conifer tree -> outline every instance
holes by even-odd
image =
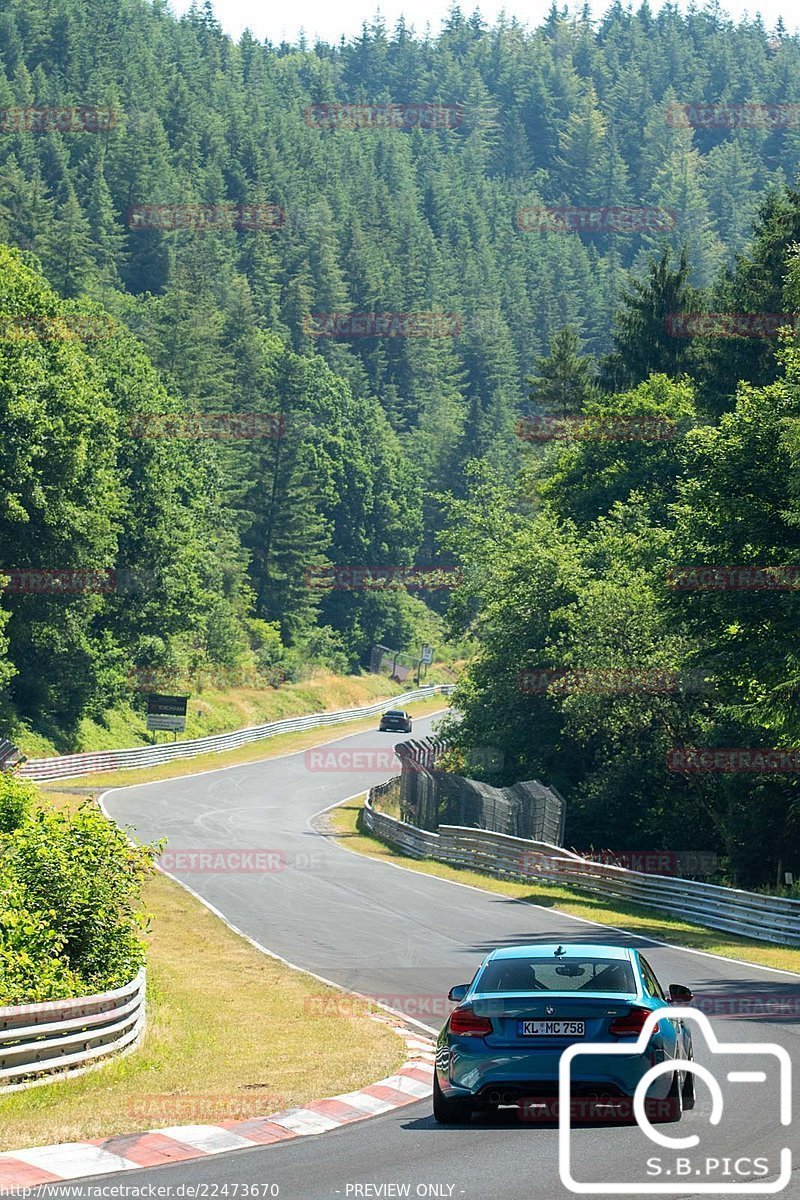
[[[535,411],[562,417],[584,412],[587,402],[596,395],[596,370],[591,359],[581,354],[580,341],[576,332],[571,326],[567,326],[552,337],[549,355],[538,357],[536,361],[536,375],[531,378],[529,397]]]
[[[675,376],[687,368],[689,356],[689,339],[676,333],[676,319],[687,312],[692,301],[692,295],[688,286],[689,263],[684,252],[673,268],[670,250],[664,249],[659,259],[650,259],[645,277],[632,281],[629,291],[625,292],[616,318],[613,337],[613,349],[601,362],[601,376],[604,386],[610,391],[619,391],[642,382],[651,374],[658,373]]]

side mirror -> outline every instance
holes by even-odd
[[[455,1002],[459,1002],[464,999],[469,989],[470,984],[461,984],[451,988],[448,994],[448,1000]]]
[[[677,1004],[686,1004],[692,1001],[693,995],[690,989],[683,985],[677,984],[670,984],[668,991],[668,995],[670,1002]]]

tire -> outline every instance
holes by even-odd
[[[659,1099],[648,1097],[645,1101],[645,1112],[652,1124],[673,1123],[680,1121],[684,1111],[683,1093],[680,1081],[680,1075],[677,1071],[673,1074],[669,1091],[664,1099]]]
[[[436,1074],[434,1072],[433,1087],[433,1115],[438,1124],[459,1124],[469,1122],[472,1114],[472,1103],[468,1100],[447,1098],[441,1091]]]
[[[695,1074],[691,1071],[686,1071],[682,1092],[683,1108],[686,1112],[694,1108],[696,1099],[695,1086]],[[690,1052],[688,1059],[689,1062],[693,1061],[693,1053]]]
[[[671,1084],[667,1099],[669,1101],[668,1112],[663,1118],[663,1123],[672,1123],[680,1121],[683,1114],[684,1105],[683,1102],[683,1091],[680,1078],[680,1074],[677,1070],[673,1075]]]

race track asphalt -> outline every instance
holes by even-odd
[[[115,790],[105,798],[108,814],[146,840],[167,836],[173,874],[260,944],[294,964],[347,987],[379,998],[436,1030],[442,1025],[447,988],[470,979],[482,956],[494,946],[540,940],[603,941],[643,946],[662,983],[683,982],[706,1002],[743,1003],[758,994],[795,1005],[787,1016],[714,1017],[716,1037],[725,1042],[777,1042],[800,1061],[800,1001],[800,977],[664,945],[573,919],[549,908],[527,904],[366,858],[339,846],[311,826],[315,813],[387,777],[386,750],[404,737],[374,732],[342,737],[315,755],[310,751],[179,779]],[[174,1165],[97,1178],[106,1187],[150,1183],[197,1186],[196,1197],[224,1197],[221,1185],[277,1185],[282,1200],[415,1196],[466,1198],[470,1200],[562,1200],[571,1194],[559,1179],[557,1127],[521,1123],[514,1114],[475,1118],[469,1127],[437,1127],[427,1101],[321,1136]],[[573,1173],[595,1197],[610,1183],[629,1183],[633,1195],[648,1195],[642,1184],[682,1184],[686,1196],[704,1195],[704,1184],[717,1183],[731,1196],[734,1181],[768,1185],[778,1174],[780,1149],[789,1145],[797,1154],[797,1118],[788,1130],[778,1122],[777,1062],[758,1056],[765,1082],[727,1083],[727,1071],[744,1069],[741,1056],[713,1055],[695,1033],[696,1060],[712,1068],[722,1085],[726,1105],[719,1126],[709,1125],[710,1092],[699,1082],[697,1107],[678,1125],[658,1127],[675,1137],[700,1136],[698,1147],[667,1150],[648,1141],[640,1130],[627,1126],[577,1128],[572,1134]],[[185,871],[199,862],[185,853],[271,850],[273,870],[232,869],[232,857],[211,861],[228,869]],[[781,1196],[800,1198],[800,1174],[796,1171]],[[431,728],[431,718],[415,721],[414,736],[422,736]],[[82,1186],[75,1183],[69,1194],[79,1198]],[[799,1088],[793,1083],[795,1114]]]

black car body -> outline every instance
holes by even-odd
[[[379,728],[380,731],[405,732],[411,732],[412,728],[412,718],[408,713],[401,710],[388,710],[381,717]]]

